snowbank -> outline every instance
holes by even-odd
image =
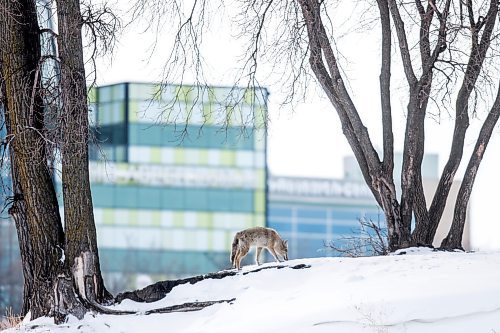
[[[192,285],[188,284],[177,286],[162,300],[152,303],[139,303],[127,300],[110,308],[121,310],[133,310],[142,314],[117,316],[88,314],[82,321],[71,319],[65,325],[55,326],[49,318],[40,318],[8,332],[76,332],[218,332],[288,332],[455,332],[500,332],[500,253],[449,253],[410,249],[403,255],[363,258],[331,258],[294,260],[286,262],[285,266],[306,265],[311,267],[300,269],[286,267],[281,269],[271,268],[245,274],[258,268],[246,265],[238,274],[221,279],[207,279]],[[190,302],[223,300],[234,298],[232,302],[213,305],[197,312],[182,312],[144,315],[148,310]],[[275,266],[274,262],[260,267]]]

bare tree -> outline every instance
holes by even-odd
[[[100,269],[95,226],[89,176],[88,145],[89,132],[86,79],[83,56],[82,31],[83,18],[81,14],[79,0],[57,0],[57,9],[59,29],[59,34],[57,39],[59,52],[61,77],[62,127],[62,141],[61,145],[62,161],[62,182],[64,202],[64,215],[66,242],[65,246],[67,266],[71,268],[76,286],[80,296],[93,302],[104,302],[110,300],[111,296],[105,289]]]
[[[102,309],[99,304],[113,299],[104,286],[100,269],[88,173],[88,118],[86,77],[84,69],[81,30],[84,20],[81,15],[79,1],[57,0],[59,32],[39,28],[35,0],[10,0],[0,4],[1,19],[0,23],[1,87],[1,104],[7,125],[7,136],[5,140],[10,156],[14,196],[9,211],[16,223],[25,277],[23,315],[30,309],[32,318],[51,316],[61,322],[69,313],[81,319],[86,311]],[[65,225],[63,230],[49,163],[54,147],[60,147],[62,154],[63,191],[65,208]],[[59,54],[42,55],[40,35],[44,33],[48,33],[58,38]],[[60,77],[55,80],[48,80],[43,76],[44,64],[47,59],[59,62]]]
[[[498,33],[496,26],[499,3],[494,0],[475,1],[469,0],[438,0],[402,2],[387,0],[356,2],[368,6],[368,11],[376,14],[381,34],[380,45],[381,49],[380,90],[381,120],[383,131],[383,156],[378,155],[347,84],[347,78],[339,64],[340,50],[336,49],[334,21],[338,2],[313,0],[264,0],[254,1],[242,0],[237,2],[239,13],[232,18],[241,31],[238,37],[247,37],[248,45],[241,66],[242,71],[236,82],[246,78],[249,88],[258,84],[256,73],[259,65],[267,61],[284,72],[281,83],[290,85],[287,101],[293,101],[302,84],[312,75],[316,79],[337,113],[345,136],[354,153],[366,183],[385,214],[388,232],[388,242],[390,251],[414,245],[431,245],[442,216],[450,189],[463,156],[465,135],[469,126],[470,114],[481,109],[488,112],[466,170],[458,196],[455,201],[455,212],[451,229],[441,246],[448,249],[461,248],[466,211],[475,177],[486,147],[498,118],[499,95],[491,101],[479,91],[488,86],[498,86],[498,78],[494,78],[494,59],[498,59],[497,45]],[[138,0],[135,8],[149,8],[152,27],[157,28],[165,17],[177,26],[173,48],[166,61],[166,78],[179,71],[181,80],[186,69],[193,68],[195,77],[202,77],[202,55],[199,45],[207,28],[213,2],[193,1],[186,4],[176,0],[164,1]],[[425,120],[431,103],[437,109],[455,110],[455,128],[449,156],[433,198],[425,198],[421,172],[425,138]],[[394,177],[394,145],[391,76],[394,72],[392,54],[395,48],[403,63],[400,69],[408,87],[401,184],[401,194],[398,198]],[[224,6],[224,0],[218,3],[217,14]],[[411,227],[414,218],[416,227]]]
[[[43,104],[40,92],[39,68],[40,54],[40,43],[35,4],[32,0],[9,0],[1,4],[2,18],[0,24],[1,36],[2,74],[5,87],[5,110],[8,115],[10,143],[14,165],[26,207],[26,219],[27,229],[22,229],[28,232],[19,241],[27,243],[27,256],[21,256],[29,261],[22,264],[32,268],[32,274],[24,277],[32,285],[28,288],[30,308],[34,317],[49,315],[50,305],[54,303],[53,283],[62,266],[60,260],[64,246],[64,235],[58,209],[58,205],[50,173],[47,167],[46,150],[43,134]]]

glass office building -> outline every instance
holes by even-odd
[[[270,177],[268,183],[269,190],[268,205],[268,225],[281,233],[282,237],[289,240],[289,258],[336,256],[338,253],[332,250],[329,246],[332,241],[338,246],[345,247],[345,239],[361,232],[359,220],[363,219],[377,223],[383,226],[384,216],[365,183],[359,180],[333,179],[321,179],[286,177]]]
[[[267,91],[220,87],[202,89],[198,87],[134,83],[123,83],[94,89],[91,95],[91,122],[95,124],[95,136],[98,144],[91,145],[90,169],[94,210],[102,268],[105,276],[123,281],[124,273],[139,273],[159,278],[184,276],[209,272],[230,267],[228,250],[235,232],[248,227],[265,225],[266,207],[266,145],[265,124]]]

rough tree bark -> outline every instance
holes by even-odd
[[[489,9],[485,18],[478,17],[475,21],[472,12],[473,14],[472,2],[467,2],[467,10],[469,14],[469,21],[471,33],[471,49],[469,54],[469,58],[464,76],[455,104],[455,124],[451,149],[449,157],[442,174],[431,205],[429,209],[429,213],[431,224],[426,237],[426,241],[431,243],[435,235],[438,225],[443,213],[448,195],[452,185],[454,177],[462,158],[466,132],[469,126],[469,101],[470,97],[478,78],[486,56],[486,53],[490,47],[492,35],[498,13],[498,4],[494,1],[490,1]],[[458,205],[466,209],[467,203],[459,196],[457,200]],[[485,121],[484,126],[496,120],[488,117]],[[467,182],[464,178],[463,182]]]
[[[450,249],[462,249],[462,239],[466,218],[467,206],[469,202],[477,172],[494,129],[498,121],[500,114],[500,84],[499,86],[496,99],[481,129],[474,149],[472,153],[463,178],[457,197],[457,203],[455,206],[453,221],[449,232],[446,238],[442,240],[441,248]]]
[[[10,171],[12,184],[11,193],[11,205],[8,212],[13,218],[15,224],[19,242],[21,259],[23,264],[22,266],[23,274],[26,278],[23,284],[23,297],[22,302],[21,315],[25,316],[29,310],[29,300],[32,294],[33,272],[33,262],[29,259],[32,257],[32,253],[29,235],[27,219],[26,207],[19,179],[19,174],[15,162],[12,148],[8,152],[10,163]],[[2,69],[0,65],[0,110],[3,114],[7,133],[12,133],[8,116],[5,86],[2,73]],[[3,149],[8,149],[8,141],[9,137],[6,136]]]
[[[26,242],[21,249],[23,256],[23,266],[29,271],[25,276],[28,292],[30,310],[33,318],[50,314],[54,300],[53,284],[63,265],[61,259],[64,246],[64,236],[56,196],[47,162],[46,148],[43,136],[43,103],[40,93],[40,43],[35,0],[5,0],[0,6],[0,48],[2,64],[2,74],[5,84],[5,103],[7,114],[10,145],[13,157],[12,163],[18,180],[26,207],[26,226],[22,222],[22,216],[18,216],[19,226],[18,232],[22,235],[20,241]],[[15,214],[25,211],[21,208]]]
[[[400,8],[413,5],[398,3],[394,0],[377,0],[380,17],[382,37],[382,50],[380,86],[384,148],[384,158],[382,162],[374,150],[373,145],[345,86],[329,39],[322,21],[324,3],[313,0],[298,0],[307,30],[309,61],[314,74],[336,110],[340,119],[344,133],[355,155],[365,180],[384,212],[388,227],[389,249],[393,250],[413,245],[432,245],[456,171],[460,163],[463,152],[465,135],[468,125],[468,104],[491,43],[493,30],[497,17],[499,4],[494,0],[489,0],[489,9],[485,17],[478,15],[472,1],[465,2],[470,25],[470,33],[472,44],[461,88],[456,101],[455,131],[450,156],[429,209],[424,194],[421,169],[424,152],[426,114],[429,101],[433,93],[433,81],[437,71],[436,66],[449,46],[450,15],[455,15],[456,8],[452,8],[452,0],[447,0],[437,4],[433,1],[428,1],[426,6],[419,0],[413,4],[419,15],[419,43],[420,67],[417,73]],[[393,168],[393,142],[390,95],[391,57],[391,19],[396,34],[404,72],[408,85],[408,101],[401,181],[401,201],[396,198],[392,174]],[[460,248],[466,209],[476,172],[491,134],[488,130],[497,123],[493,110],[485,121],[456,202],[454,222],[449,236],[442,246]],[[415,218],[415,229],[411,230],[411,220]],[[460,238],[451,234],[460,234]]]
[[[61,145],[62,161],[62,182],[64,201],[64,214],[66,241],[66,261],[73,274],[74,282],[81,297],[92,302],[104,303],[112,298],[104,286],[100,268],[89,178],[88,149],[88,121],[87,90],[83,56],[83,50],[81,32],[83,21],[80,10],[80,0],[57,0],[57,12],[59,32],[57,39],[60,59],[62,106],[62,131],[63,137]]]
[[[89,309],[98,309],[95,302],[103,302],[112,298],[103,285],[99,264],[88,177],[87,138],[88,123],[86,101],[85,75],[83,69],[83,53],[80,33],[81,17],[74,14],[75,2],[60,4],[59,23],[61,38],[69,45],[59,44],[63,61],[61,83],[62,102],[64,106],[62,130],[65,141],[61,143],[63,154],[63,186],[67,217],[65,237],[59,213],[59,209],[48,161],[44,123],[44,105],[41,72],[42,63],[40,39],[35,0],[9,0],[1,4],[0,39],[1,70],[4,83],[3,91],[11,158],[16,195],[23,200],[13,204],[11,211],[17,225],[26,283],[25,290],[29,303],[23,311],[31,310],[31,318],[51,316],[61,323],[69,313],[81,319]],[[76,27],[79,36],[74,36]],[[23,211],[26,215],[23,225]]]

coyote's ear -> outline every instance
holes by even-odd
[[[283,242],[286,247],[288,244],[288,240],[284,240]]]

